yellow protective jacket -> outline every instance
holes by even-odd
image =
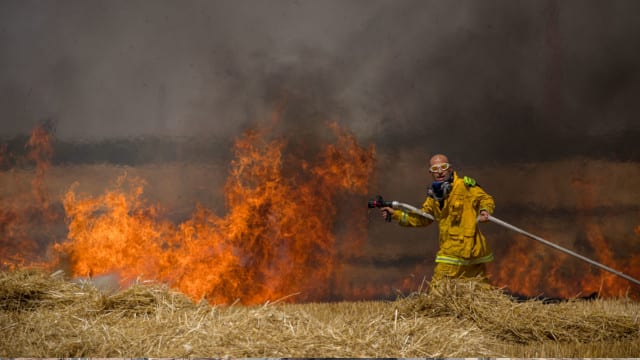
[[[492,214],[495,207],[494,199],[482,189],[472,178],[466,177],[460,178],[454,171],[452,188],[441,209],[439,202],[433,198],[427,197],[422,207],[423,211],[433,215],[439,226],[439,250],[436,257],[436,262],[464,266],[489,262],[493,260],[493,254],[488,246],[485,238],[477,226],[477,218],[481,210],[485,210]],[[416,227],[429,225],[432,221],[416,214],[395,210],[393,217],[402,226]]]

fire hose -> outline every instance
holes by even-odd
[[[487,220],[513,231],[530,238],[555,249],[577,258],[627,280],[637,285],[640,285],[640,280],[634,278],[612,268],[565,248],[519,228],[493,216],[489,216]],[[407,204],[395,201],[383,201],[381,197],[376,198],[378,199],[369,202],[369,208],[378,207],[390,207],[394,209],[398,209],[407,211],[424,217],[429,219],[435,221],[433,215],[427,213],[417,208]]]
[[[640,286],[640,280],[634,278],[621,272],[607,266],[570,250],[521,229],[495,217],[489,216],[487,220],[521,234],[539,242],[577,258],[625,279]]]

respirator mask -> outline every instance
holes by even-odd
[[[443,181],[434,181],[428,189],[427,194],[430,197],[434,198],[435,200],[442,201],[446,199],[450,192],[452,187],[452,180],[451,176]]]

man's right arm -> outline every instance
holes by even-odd
[[[397,220],[399,225],[403,226],[412,227],[418,227],[430,225],[433,221],[420,215],[400,209],[396,209],[393,213],[392,218],[393,219]],[[429,214],[433,214],[432,208],[433,206],[433,199],[427,198],[423,204],[422,209],[425,212]]]

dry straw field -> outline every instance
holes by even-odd
[[[69,281],[61,272],[50,274],[35,270],[0,272],[0,357],[229,357],[233,358],[262,357],[640,357],[640,304],[626,298],[566,301],[551,303],[536,300],[516,301],[499,290],[476,282],[462,281],[443,282],[392,301],[379,301],[291,304],[285,299],[252,306],[193,303],[190,299],[159,284],[141,282],[121,291],[102,291],[90,281]]]

